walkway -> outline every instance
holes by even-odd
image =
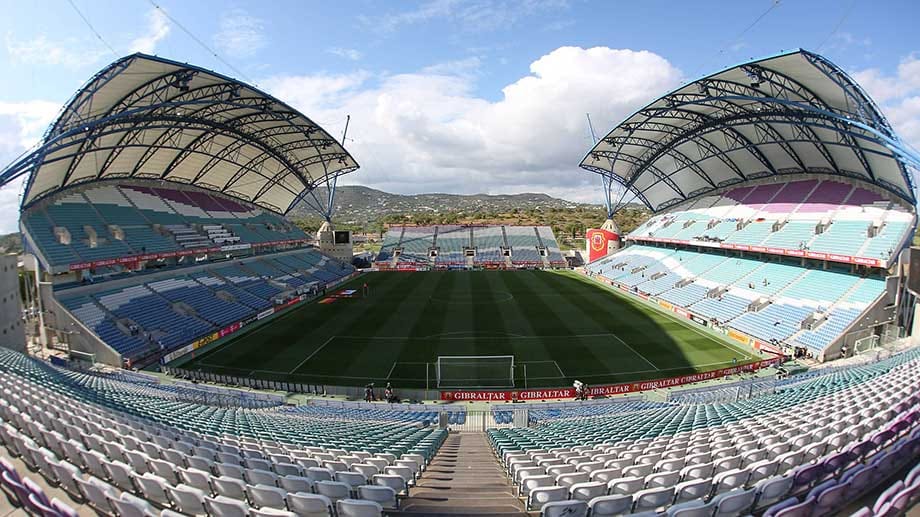
[[[495,457],[484,433],[468,432],[451,433],[415,487],[410,492],[410,496],[401,502],[402,513],[432,515],[526,515],[523,504],[516,496],[508,478]]]

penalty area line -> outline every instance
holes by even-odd
[[[302,361],[296,365],[293,369],[288,372],[288,374],[292,374],[308,361],[326,346],[332,341],[336,338],[336,336],[332,336],[318,348],[314,351]]]
[[[398,363],[398,361],[394,361],[387,375],[386,380],[389,380],[395,368]]]
[[[560,374],[560,375],[563,379],[566,377],[560,366],[559,366],[557,361],[553,360],[552,362],[554,363],[556,367]]]
[[[614,338],[642,359],[653,368],[656,370],[661,370],[643,355],[638,352],[631,346],[614,333],[610,333]]]

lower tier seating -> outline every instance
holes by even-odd
[[[314,283],[322,285],[342,279],[354,271],[353,267],[325,256],[314,250],[304,250],[274,258],[270,256],[222,267],[213,266],[187,276],[179,274],[167,279],[144,282],[143,278],[137,278],[135,285],[84,295],[69,296],[66,290],[58,293],[59,301],[78,319],[121,355],[134,363],[155,354],[167,352],[273,306],[273,300],[280,295]]]
[[[827,348],[885,292],[885,280],[881,278],[864,278],[837,271],[809,269],[789,263],[766,262],[723,254],[678,250],[641,245],[632,245],[614,254],[587,266],[588,271],[614,281],[618,284],[682,307],[721,326],[731,328],[767,342],[794,342],[818,354]],[[809,321],[816,322],[809,328],[805,323]]]
[[[489,430],[490,442],[529,507],[546,515],[578,514],[591,508],[592,515],[616,515],[646,512],[665,512],[669,515],[756,515],[779,503],[779,508],[808,503],[810,511],[788,515],[832,515],[884,478],[920,457],[920,353],[915,349],[872,364],[835,369],[773,393],[731,403],[678,404],[611,415],[563,418],[539,422],[533,427]]]
[[[272,510],[303,515],[348,515],[360,506],[365,515],[382,515],[383,508],[396,509],[401,496],[407,495],[445,439],[447,432],[411,423],[318,418],[289,411],[214,406],[177,400],[155,387],[60,369],[15,352],[0,348],[0,389],[9,394],[0,401],[0,441],[10,454],[20,458],[30,468],[103,515],[209,515],[273,515]]]

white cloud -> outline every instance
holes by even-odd
[[[549,23],[543,27],[543,31],[560,31],[572,28],[576,25],[575,20],[571,19],[560,19]]]
[[[849,32],[837,32],[827,41],[825,50],[830,53],[833,52],[841,52],[850,49],[851,47],[868,48],[872,46],[872,40],[868,37],[859,37]]]
[[[357,49],[337,47],[334,47],[327,49],[327,53],[348,59],[353,61],[357,61],[363,58],[363,53]]]
[[[24,102],[0,102],[0,164],[4,166],[12,161],[24,151],[30,148],[38,142],[43,131],[54,118],[60,108],[59,104],[53,102],[36,100]],[[0,235],[17,231],[19,196],[21,192],[24,178],[20,178],[0,188]]]
[[[384,33],[390,33],[405,26],[416,25],[439,19],[447,19],[457,23],[458,28],[468,31],[486,31],[509,27],[530,16],[544,12],[561,10],[568,7],[568,0],[524,0],[517,2],[508,2],[501,0],[475,0],[471,1],[451,0],[430,0],[411,10],[379,15],[363,15],[358,18],[365,27]]]
[[[5,39],[7,53],[10,57],[12,62],[33,65],[62,65],[68,67],[79,67],[95,63],[107,53],[106,49],[88,48],[84,41],[73,39],[62,40],[58,41],[50,39],[45,34],[40,34],[29,40],[16,40],[12,33],[7,33]]]
[[[597,177],[579,169],[578,164],[591,145],[587,135],[585,113],[589,113],[602,133],[646,102],[678,85],[682,74],[664,58],[647,51],[619,50],[602,47],[591,48],[561,47],[531,63],[530,73],[502,89],[503,97],[493,103],[474,94],[479,61],[468,60],[429,67],[415,73],[376,77],[364,73],[270,78],[259,83],[335,133],[347,113],[353,117],[347,147],[363,167],[347,180],[399,193],[438,192],[472,193],[545,192],[580,201],[600,201],[601,193]]]
[[[58,103],[40,100],[19,102],[0,102],[0,129],[4,130],[4,137],[0,139],[0,144],[8,147],[0,149],[20,148],[20,151],[33,146],[40,140],[41,135],[57,114],[61,107]]]
[[[233,9],[221,15],[219,23],[220,30],[214,37],[214,42],[217,48],[232,58],[244,58],[253,56],[267,44],[263,20],[253,16],[243,9]]]
[[[902,139],[915,148],[920,148],[920,58],[915,55],[911,55],[901,61],[894,75],[887,75],[876,69],[870,69],[854,72],[853,77],[881,107],[882,111],[888,118]]]
[[[468,58],[440,63],[423,68],[420,73],[422,75],[448,75],[469,76],[478,75],[481,64],[481,60],[476,56]]]
[[[148,12],[147,16],[148,24],[146,33],[133,40],[130,44],[130,51],[151,54],[155,52],[158,43],[168,36],[170,29],[169,21],[164,13],[158,9],[154,8]]]

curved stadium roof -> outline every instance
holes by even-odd
[[[297,110],[250,85],[195,66],[136,53],[116,61],[98,73],[75,94],[46,133],[40,146],[1,172],[0,183],[29,173],[23,204],[23,209],[40,199],[75,184],[122,177],[153,179],[191,184],[227,194],[280,213],[286,213],[301,197],[328,179],[357,170],[358,164],[333,137]]]
[[[918,165],[917,157],[903,146],[889,124],[870,98],[846,73],[820,55],[798,50],[728,68],[678,88],[634,113],[598,142],[582,161],[580,166],[618,183],[656,211],[726,186],[757,178],[787,174],[820,173],[853,177],[868,181],[913,204],[915,199],[910,168]]]

